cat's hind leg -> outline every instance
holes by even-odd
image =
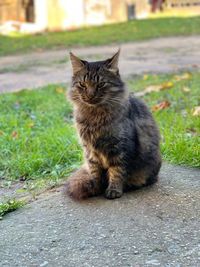
[[[89,173],[87,169],[83,166],[82,167],[71,175],[68,179],[66,185],[66,189],[65,191],[67,194],[68,195],[74,199],[79,200],[84,199],[89,197],[98,195],[102,193],[102,190],[101,179],[93,178]]]
[[[158,176],[157,172],[156,174],[151,173],[144,169],[142,170],[135,170],[129,178],[125,181],[124,188],[125,190],[138,189],[142,187],[151,185],[157,182],[158,180]]]

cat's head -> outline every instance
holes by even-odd
[[[113,105],[118,104],[122,101],[126,94],[126,90],[122,81],[120,77],[118,67],[118,62],[120,50],[114,56],[110,58],[103,61],[89,62],[78,58],[74,54],[70,53],[70,57],[73,71],[72,81],[72,85],[69,94],[70,99],[77,104],[83,103],[86,105],[92,106],[108,104]]]

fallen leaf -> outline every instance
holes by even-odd
[[[19,137],[19,133],[17,131],[13,131],[11,135],[14,139],[18,139]]]
[[[169,82],[171,81],[164,83],[161,85],[161,90],[167,89],[173,87],[174,86],[173,82]]]
[[[157,104],[152,107],[152,111],[157,111],[162,110],[169,107],[170,106],[170,102],[168,101],[163,101]]]
[[[198,106],[194,108],[192,112],[192,115],[195,116],[200,116],[200,106]]]
[[[4,135],[4,132],[0,130],[0,136]]]
[[[187,92],[186,93],[191,91],[189,87],[184,86],[182,89],[183,92]]]
[[[146,74],[143,75],[143,80],[147,80],[149,76]]]
[[[171,81],[167,82],[166,82],[162,84],[156,85],[151,85],[145,88],[143,91],[135,93],[135,96],[143,96],[152,92],[158,92],[162,90],[168,89],[172,87],[173,87],[174,83],[173,85],[173,82],[169,82]]]
[[[58,87],[57,89],[56,87],[56,92],[60,94],[64,93],[64,89],[62,87]]]
[[[138,92],[135,93],[135,96],[139,97],[143,96],[152,92],[157,92],[161,90],[161,86],[159,85],[150,85],[152,86],[148,86],[145,90]]]
[[[192,74],[187,72],[188,73],[185,73],[181,75],[175,75],[174,77],[176,81],[187,80],[192,78]]]
[[[148,86],[144,91],[148,93],[153,92],[157,92],[161,90],[162,89],[162,85],[150,85],[152,86]]]

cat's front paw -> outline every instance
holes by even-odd
[[[105,193],[105,197],[109,199],[121,198],[120,197],[122,196],[123,192],[121,189],[115,188],[107,188]]]

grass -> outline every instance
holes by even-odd
[[[114,43],[119,44],[125,42],[143,40],[160,37],[200,34],[200,17],[194,17],[192,18],[163,18],[140,20],[136,20],[123,23],[103,26],[86,28],[81,30],[60,32],[39,34],[35,35],[24,35],[4,36],[0,35],[0,56],[10,55],[16,53],[26,53],[28,52],[46,49],[65,48],[73,46],[81,46],[98,45]]]
[[[169,84],[171,88],[166,88],[158,92],[154,92],[147,94],[143,97],[145,101],[151,109],[155,109],[155,105],[164,101],[170,103],[170,107],[153,112],[153,114],[159,126],[162,137],[161,149],[162,151],[163,159],[175,164],[177,164],[195,167],[200,167],[200,116],[193,116],[194,107],[200,106],[200,97],[199,93],[200,77],[200,73],[191,74],[187,73],[179,76],[173,75],[145,75],[143,79],[139,77],[129,81],[129,86],[134,91],[139,91],[151,85]],[[186,79],[181,79],[185,76]]]
[[[18,93],[4,94],[0,96],[0,145],[1,149],[0,160],[0,177],[13,180],[21,180],[43,178],[50,178],[55,179],[66,175],[79,164],[82,158],[82,153],[75,134],[75,130],[72,124],[71,106],[65,101],[64,88],[50,85],[40,90],[34,91],[29,91],[25,90]]]
[[[60,178],[66,176],[75,168],[81,164],[82,158],[82,150],[77,140],[76,132],[73,126],[72,115],[72,108],[65,98],[65,91],[63,87],[54,85],[50,85],[36,91],[26,90],[16,93],[4,94],[0,95],[0,145],[1,149],[0,160],[0,177],[6,180],[47,180],[55,181]],[[177,81],[173,75],[149,75],[144,77],[136,77],[128,81],[129,87],[133,90],[142,90],[150,85],[159,84],[170,81],[173,87],[159,92],[154,92],[143,97],[150,108],[165,99],[172,104],[167,108],[153,113],[160,127],[162,136],[162,150],[163,158],[168,161],[173,163],[196,167],[200,167],[200,122],[199,118],[192,115],[194,107],[200,105],[199,95],[200,73],[194,73],[189,79]],[[188,87],[190,91],[186,92],[182,89]]]
[[[6,201],[8,202],[0,203],[0,219],[2,219],[2,217],[8,213],[16,210],[22,207],[22,205],[23,207],[25,203],[24,202],[20,200],[13,199],[11,200]]]

